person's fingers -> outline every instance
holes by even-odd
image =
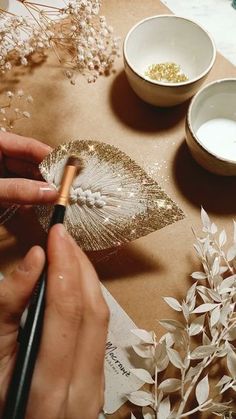
[[[74,361],[74,356],[78,332],[82,319],[82,314],[83,310],[79,277],[80,277],[79,265],[76,259],[75,250],[63,225],[57,224],[50,229],[48,240],[48,248],[47,252],[48,262],[46,301],[42,337],[33,380],[33,384],[31,394],[31,401],[29,407],[29,412],[33,411],[33,405],[38,402],[42,406],[39,414],[34,416],[34,418],[51,417],[56,417],[55,410],[66,400]],[[44,400],[43,406],[40,400]]]
[[[46,156],[48,154],[52,151],[51,147],[32,138],[23,137],[12,133],[6,133],[0,132],[0,149],[3,155],[8,157],[17,158],[29,161],[33,163],[39,164]]]
[[[39,180],[43,180],[42,176],[37,165],[26,161],[13,158],[5,158],[4,161],[4,165],[7,170],[9,174],[13,174],[22,177],[29,179]]]
[[[18,265],[13,272],[0,281],[0,328],[1,334],[0,345],[2,345],[3,336],[9,334],[18,327],[20,318],[29,300],[35,285],[40,275],[44,265],[45,257],[43,249],[38,246],[33,246],[29,251],[24,258]]]
[[[19,204],[32,204],[49,203],[53,203],[57,199],[58,193],[54,187],[45,182],[37,181],[26,179],[21,179],[7,178],[5,179],[0,179],[0,201],[5,202]]]
[[[72,381],[72,385],[73,391],[71,397],[74,403],[78,400],[80,406],[85,408],[89,405],[91,414],[87,417],[93,417],[92,414],[96,414],[102,406],[103,401],[104,367],[105,348],[106,342],[109,319],[109,309],[103,297],[99,280],[95,271],[92,265],[84,253],[77,247],[76,249],[77,259],[79,260],[81,276],[80,278],[83,301],[83,321],[80,328],[77,343],[76,354],[74,362]],[[93,397],[91,403],[91,394]]]

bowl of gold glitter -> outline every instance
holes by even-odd
[[[130,85],[136,94],[146,102],[156,106],[167,107],[177,105],[184,102],[196,93],[206,78],[214,63],[216,55],[216,51],[213,40],[207,32],[195,22],[185,18],[173,15],[158,15],[144,19],[131,28],[126,36],[123,49],[124,63],[125,71]]]

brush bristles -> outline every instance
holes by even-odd
[[[76,167],[77,172],[82,170],[83,168],[83,161],[80,157],[74,156],[73,155],[69,157],[67,161],[67,166],[72,166]]]

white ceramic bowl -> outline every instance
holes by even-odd
[[[145,101],[153,105],[166,107],[176,105],[185,101],[196,93],[214,64],[216,53],[214,44],[208,33],[196,23],[188,19],[173,15],[157,15],[145,19],[137,23],[128,33],[125,39],[123,50],[125,71],[130,85],[138,96]],[[174,62],[180,66],[183,73],[187,75],[189,80],[184,82],[178,83],[163,82],[151,80],[145,73],[150,65],[164,62]]]
[[[188,110],[186,121],[186,140],[191,153],[195,160],[206,169],[214,173],[227,176],[236,175],[236,78],[229,78],[215,81],[202,88],[195,96],[192,100]]]

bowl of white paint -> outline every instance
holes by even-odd
[[[195,95],[190,104],[186,119],[186,141],[190,151],[195,160],[203,167],[209,171],[216,174],[228,176],[232,176],[236,175],[236,78],[228,78],[215,81],[205,86]]]

